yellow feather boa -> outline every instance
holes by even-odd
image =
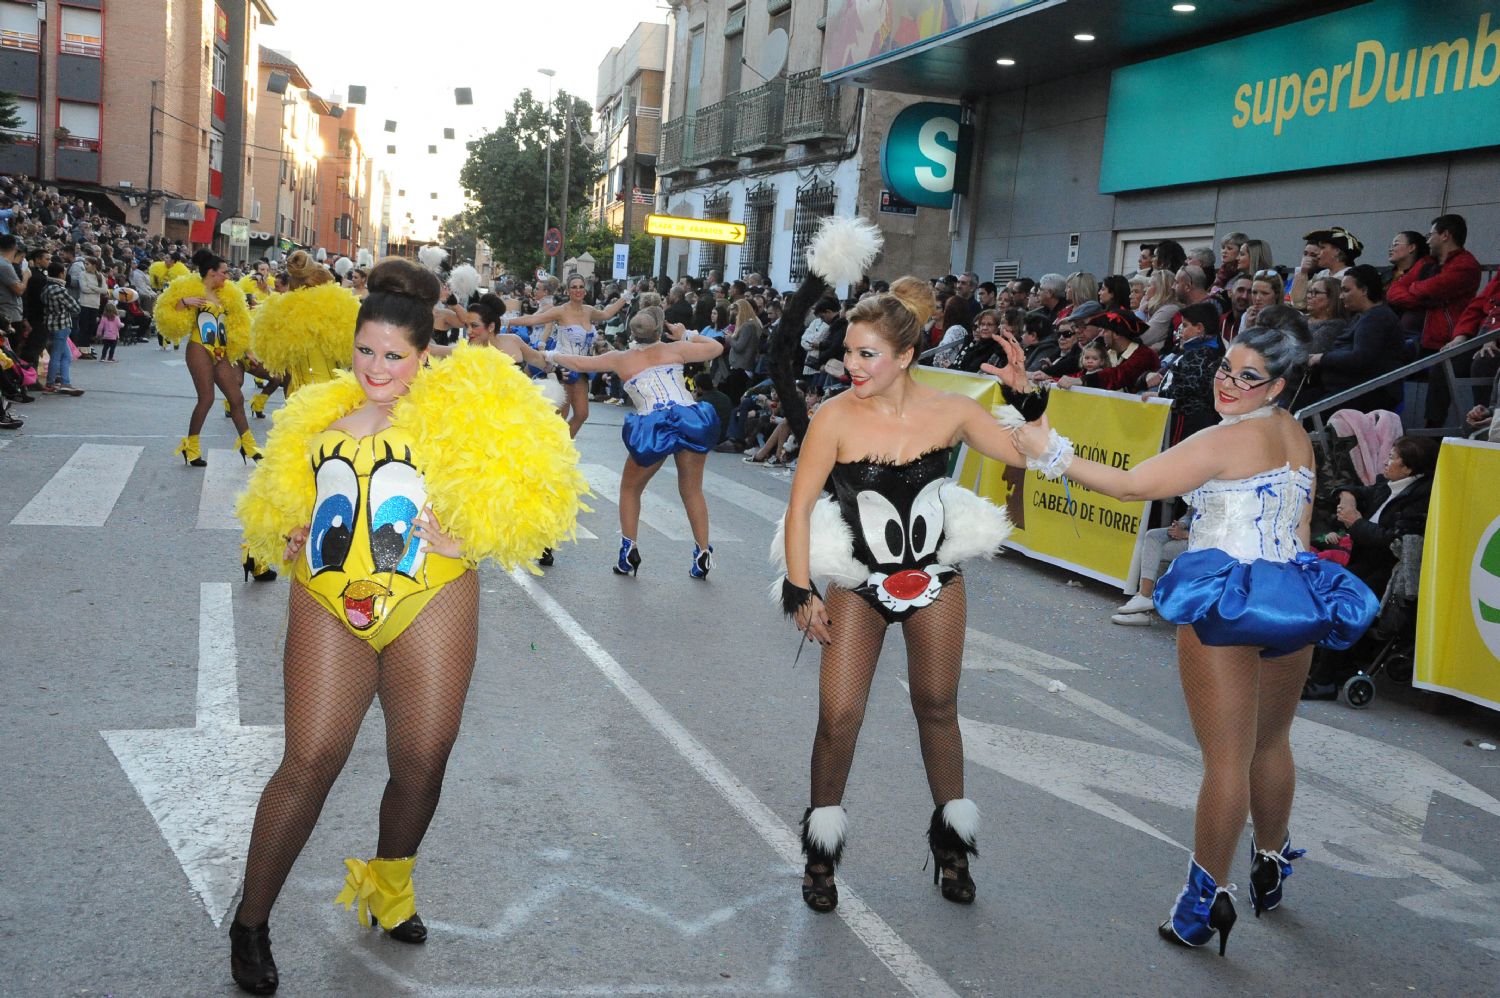
[[[157,329],[167,341],[177,344],[197,331],[196,312],[190,308],[177,309],[177,303],[185,298],[207,297],[208,293],[202,278],[194,272],[172,281],[158,298],[154,308],[153,316]],[[250,340],[249,309],[243,292],[234,283],[227,281],[215,293],[224,311],[227,357],[232,362],[239,362],[249,350]]]
[[[168,269],[166,262],[158,260],[152,262],[147,269],[148,280],[151,288],[157,291],[161,290],[169,282]]]
[[[351,291],[332,283],[275,295],[259,304],[252,317],[251,332],[252,351],[270,373],[278,376],[291,375],[293,390],[307,384],[325,380],[335,368],[348,366],[353,353],[353,342],[360,302]]]
[[[275,293],[273,285],[269,291],[263,291],[258,283],[254,274],[246,274],[236,282],[241,291],[248,297],[254,297],[261,305]],[[252,329],[252,342],[253,340],[253,327]]]
[[[460,542],[466,559],[476,562],[491,558],[509,570],[521,564],[536,572],[533,562],[542,549],[573,538],[587,488],[567,426],[537,388],[501,351],[460,344],[451,356],[424,369],[392,411],[392,424],[413,435],[414,456],[441,529]],[[286,535],[308,524],[317,491],[308,452],[315,436],[363,404],[366,397],[351,373],[339,371],[332,380],[299,390],[276,415],[263,454],[236,506],[249,552],[258,562],[289,570],[283,559]]]

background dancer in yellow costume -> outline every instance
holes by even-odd
[[[509,358],[498,351],[459,345],[447,359],[428,362],[432,310],[441,289],[437,277],[403,260],[388,260],[373,268],[353,347],[352,371],[297,392],[275,417],[266,459],[256,470],[238,508],[252,556],[293,570],[285,651],[285,755],[260,800],[248,855],[243,898],[230,929],[232,975],[251,993],[271,993],[279,983],[267,927],[270,910],[352,747],[361,722],[377,692],[385,715],[390,776],[381,804],[376,859],[347,861],[348,883],[338,899],[403,942],[424,942],[427,930],[417,915],[411,879],[414,858],[438,802],[448,754],[457,735],[476,652],[478,611],[476,561],[492,557],[508,567],[530,561],[540,548],[572,536],[585,485],[566,426]]]
[[[242,364],[249,348],[249,314],[243,292],[227,278],[227,262],[205,248],[193,254],[195,272],[175,278],[158,298],[153,315],[159,334],[175,345],[188,340],[184,358],[197,392],[197,402],[190,418],[188,435],[183,438],[177,451],[190,466],[205,467],[199,435],[213,403],[216,384],[230,404],[230,414],[239,433],[238,444],[242,458],[259,460],[262,455],[248,426],[240,386],[243,376]]]
[[[284,380],[288,397],[302,386],[328,381],[339,367],[348,366],[360,301],[348,290],[338,285],[331,274],[303,250],[296,250],[286,259],[287,293],[273,295],[258,306],[252,316],[251,339],[253,352],[269,374]]]

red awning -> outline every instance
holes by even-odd
[[[195,221],[191,224],[189,242],[196,244],[212,244],[216,233],[219,214],[219,209],[211,207],[205,207],[205,219],[199,221]]]

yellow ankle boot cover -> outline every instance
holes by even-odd
[[[247,430],[239,436],[239,444],[246,457],[252,458],[261,452],[251,430]]]
[[[189,461],[198,459],[201,455],[201,451],[199,437],[195,435],[183,437],[177,452],[184,455]]]
[[[413,917],[416,911],[411,875],[416,857],[401,859],[371,859],[368,863],[353,858],[344,860],[348,872],[344,888],[334,901],[348,909],[357,906],[356,915],[361,924],[367,924],[372,913],[382,928],[388,931]]]
[[[257,392],[252,398],[250,408],[253,413],[263,413],[266,406],[269,400],[269,396],[265,393],[261,392]]]

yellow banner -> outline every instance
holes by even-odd
[[[1500,481],[1500,444],[1446,438],[1440,452],[1426,527],[1418,605],[1418,624],[1414,686],[1447,693],[1500,710],[1500,494],[1494,485]]]
[[[1005,508],[1015,528],[1005,546],[1088,577],[1125,587],[1140,539],[1148,525],[1149,502],[1125,503],[1062,480],[1050,481],[1035,473],[1009,467],[962,447],[953,474],[958,482]],[[1131,468],[1160,452],[1171,406],[1164,400],[1144,401],[1133,395],[1082,388],[1052,392],[1047,411],[1052,427],[1073,441],[1077,455],[1120,468]],[[925,368],[918,368],[916,378],[931,386],[973,398],[988,407],[1002,404],[997,382],[992,377]]]

